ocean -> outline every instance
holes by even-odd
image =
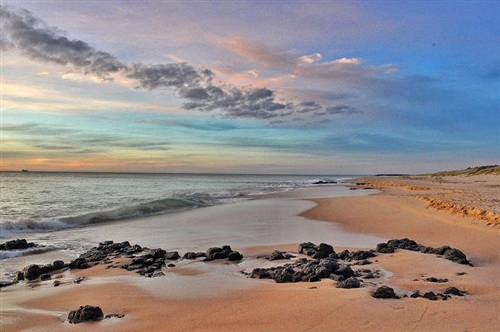
[[[302,198],[313,197],[367,195],[371,190],[350,191],[348,187],[334,183],[354,176],[262,175],[168,174],[89,173],[1,172],[0,242],[22,237],[39,245],[35,249],[0,251],[3,280],[13,279],[15,271],[32,262],[45,263],[55,259],[69,260],[103,240],[124,241],[179,251],[203,251],[212,246],[228,243],[245,247],[264,245],[298,243],[305,241],[334,241],[347,246],[352,242],[348,236],[337,229],[330,223],[307,221],[297,215],[315,204]],[[377,243],[372,238],[351,237],[364,244]]]

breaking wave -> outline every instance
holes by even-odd
[[[92,224],[116,220],[120,220],[137,217],[142,217],[171,212],[175,212],[205,206],[213,205],[204,196],[195,194],[192,199],[184,199],[172,198],[157,200],[128,207],[123,207],[107,211],[92,212],[76,216],[63,217],[55,219],[51,218],[44,218],[22,217],[12,220],[2,220],[0,223],[0,237],[5,237],[11,234],[38,231],[49,231],[58,230]]]

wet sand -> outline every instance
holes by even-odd
[[[430,208],[426,202],[415,196],[416,191],[399,186],[384,186],[381,194],[357,197],[341,197],[313,199],[318,205],[301,214],[305,218],[339,223],[345,231],[374,235],[384,239],[406,237],[428,246],[438,247],[446,244],[461,249],[474,263],[474,267],[457,264],[436,256],[400,250],[393,254],[379,254],[368,268],[383,270],[382,278],[373,280],[373,284],[357,289],[337,289],[333,280],[324,280],[318,283],[277,284],[272,281],[248,279],[238,271],[263,262],[251,257],[260,253],[269,253],[273,249],[292,250],[298,243],[258,245],[239,248],[246,258],[243,263],[210,265],[204,263],[181,266],[169,276],[150,279],[134,276],[119,270],[106,270],[101,267],[64,274],[62,280],[71,280],[79,275],[88,277],[80,284],[69,284],[54,288],[50,280],[33,289],[21,284],[2,289],[2,309],[1,318],[3,331],[64,331],[68,330],[119,331],[323,331],[339,330],[360,331],[497,331],[500,327],[497,310],[500,306],[500,251],[499,230],[468,216]],[[463,297],[453,297],[444,302],[409,298],[385,300],[371,298],[370,291],[378,284],[385,284],[395,288],[400,295],[413,291],[442,291],[451,285],[470,293]],[[67,313],[85,304],[100,305],[105,314],[126,314],[122,319],[114,318],[100,322],[71,325],[66,321]],[[180,287],[179,281],[196,289],[213,288],[213,292],[208,292],[181,297],[173,287]],[[427,277],[448,278],[448,283],[438,284],[425,281]],[[460,190],[472,191],[472,186],[486,183],[469,181],[473,185]],[[215,269],[220,271],[215,278],[209,273]],[[331,242],[338,252],[341,247]]]

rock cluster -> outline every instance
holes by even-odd
[[[84,306],[80,306],[80,308],[76,310],[71,311],[68,315],[68,319],[70,323],[75,324],[91,321],[100,321],[105,317],[101,308],[97,306],[86,305]]]
[[[69,323],[73,324],[77,324],[85,322],[93,322],[100,321],[104,319],[117,318],[122,318],[126,315],[122,314],[107,314],[105,317],[101,308],[97,306],[86,305],[84,306],[80,306],[79,309],[71,311],[68,315],[68,319]]]
[[[458,288],[454,287],[449,287],[442,293],[435,293],[432,291],[427,292],[422,295],[418,290],[410,295],[411,298],[420,298],[420,297],[433,301],[439,300],[440,299],[445,301],[449,299],[452,295],[459,296],[463,296],[467,294],[468,293],[464,291],[460,291]]]
[[[207,248],[205,261],[210,261],[222,259],[227,259],[230,261],[239,261],[243,259],[243,255],[237,251],[233,251],[229,245],[225,245],[221,247],[213,247],[208,249]]]
[[[50,279],[50,273],[64,268],[69,266],[59,259],[51,264],[47,264],[43,265],[33,264],[26,266],[23,270],[18,272],[17,277],[17,281],[23,281],[21,280],[31,281],[39,279],[44,280]]]
[[[444,258],[459,264],[461,264],[473,266],[470,260],[468,260],[465,254],[460,250],[446,245],[438,248],[429,247],[419,244],[413,240],[405,238],[406,239],[396,239],[390,240],[386,243],[379,243],[376,248],[376,251],[380,253],[394,253],[396,249],[403,249],[407,250],[416,251],[427,254],[433,254],[443,256]]]
[[[298,252],[316,258],[311,260],[304,258],[296,260],[295,262],[286,264],[282,266],[267,268],[256,268],[248,275],[252,278],[265,279],[273,279],[276,283],[303,282],[315,282],[325,278],[336,280],[338,288],[359,288],[361,284],[357,277],[362,277],[373,278],[375,274],[372,270],[353,271],[349,265],[339,259],[332,246],[327,244],[322,243],[319,245],[309,242],[299,244]]]
[[[37,246],[35,243],[31,242],[27,242],[27,240],[25,239],[14,239],[16,240],[11,240],[4,243],[0,244],[0,249],[1,251],[12,250],[19,250],[31,248]]]
[[[265,259],[270,261],[281,260],[282,260],[294,258],[297,256],[292,255],[282,251],[276,250],[274,250],[271,255],[261,255],[256,257],[258,258]]]
[[[130,259],[129,263],[118,265],[109,265],[113,268],[120,267],[128,271],[133,271],[145,277],[155,277],[164,275],[162,269],[167,266],[174,267],[174,264],[167,264],[167,261],[175,261],[180,259],[181,257],[177,251],[172,251],[168,252],[160,248],[150,249],[136,244],[132,245],[127,241],[119,243],[111,241],[104,241],[97,246],[90,249],[78,257],[67,264],[62,261],[56,261],[51,264],[44,265],[32,264],[24,268],[23,271],[18,272],[17,281],[23,281],[46,280],[51,278],[50,273],[57,270],[68,267],[71,269],[85,269],[100,264],[110,264],[119,258],[125,258]],[[210,248],[204,253],[187,252],[183,257],[185,259],[195,259],[199,257],[204,257],[206,261],[225,259],[232,261],[239,261],[243,259],[243,255],[237,251],[232,250],[228,244],[224,246]],[[14,282],[0,284],[1,287],[10,285]]]

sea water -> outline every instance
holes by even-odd
[[[63,173],[29,172],[1,172],[0,177],[1,206],[0,211],[0,238],[12,237],[19,233],[46,230],[54,230],[74,227],[89,224],[165,213],[240,201],[257,195],[291,190],[295,188],[313,186],[320,181],[334,181],[339,177],[333,176],[314,177],[316,176],[238,175],[189,174],[135,174],[113,173]]]

